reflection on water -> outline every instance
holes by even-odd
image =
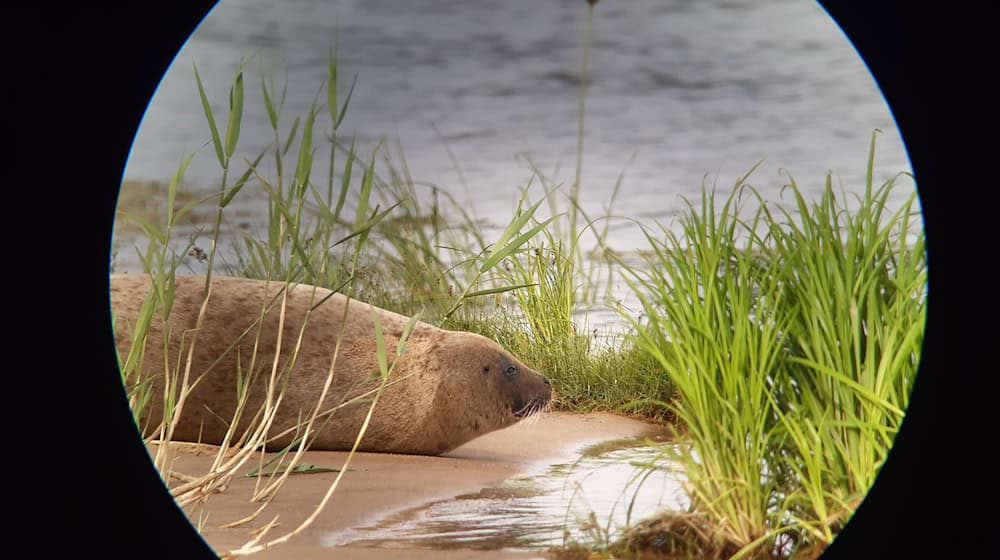
[[[330,533],[323,538],[324,546],[355,546],[399,548],[498,550],[505,549],[542,549],[569,541],[589,542],[615,537],[623,528],[659,511],[686,509],[689,504],[681,486],[680,474],[668,463],[657,446],[637,445],[643,440],[629,440],[621,447],[605,452],[584,454],[577,462],[552,465],[476,493],[462,495],[394,513],[369,526]]]

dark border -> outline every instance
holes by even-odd
[[[928,260],[928,313],[921,362],[907,414],[888,457],[873,487],[849,523],[821,558],[966,558],[961,551],[976,546],[976,532],[964,529],[970,517],[961,509],[962,490],[955,491],[954,465],[961,462],[966,434],[947,429],[953,424],[966,432],[972,427],[958,409],[958,393],[972,371],[971,344],[965,337],[972,312],[960,303],[961,295],[955,288],[959,273],[969,267],[968,252],[975,243],[968,231],[955,226],[954,215],[975,220],[959,190],[953,148],[965,135],[962,118],[971,107],[956,105],[953,89],[958,82],[963,52],[958,19],[951,8],[938,3],[829,1],[820,2],[847,35],[876,80],[894,116],[911,162],[924,218]]]
[[[108,266],[113,212],[129,146],[149,99],[176,52],[214,3],[185,2],[160,4],[134,3],[108,8],[89,4],[49,10],[19,7],[10,17],[27,33],[3,38],[17,78],[2,94],[14,125],[16,179],[7,249],[12,281],[6,294],[19,318],[29,317],[26,328],[16,322],[8,372],[16,416],[10,424],[15,449],[40,450],[11,454],[6,466],[21,519],[13,547],[26,555],[54,557],[94,550],[108,557],[181,558],[214,557],[167,495],[133,429],[120,385],[110,329]],[[897,120],[915,172],[926,225],[930,276],[929,314],[923,358],[909,412],[880,478],[857,514],[822,558],[952,557],[979,536],[956,529],[975,513],[959,510],[949,484],[960,480],[957,469],[943,467],[974,447],[955,433],[942,440],[940,425],[962,424],[966,412],[957,410],[958,397],[973,370],[971,343],[962,328],[973,316],[953,278],[969,268],[969,248],[982,243],[950,220],[951,215],[977,219],[954,189],[954,145],[967,137],[957,128],[970,114],[948,90],[966,82],[954,62],[964,57],[957,18],[936,3],[924,9],[913,2],[862,3],[838,0],[821,2],[847,34],[875,76]],[[25,237],[23,228],[44,230],[36,237]],[[45,230],[58,234],[49,246]],[[17,225],[26,218],[45,222]],[[65,248],[67,235],[77,245]]]
[[[192,31],[215,3],[185,2],[18,6],[8,22],[22,33],[5,38],[5,56],[15,62],[15,80],[3,87],[14,96],[4,115],[16,119],[17,165],[23,177],[11,185],[26,199],[9,205],[15,220],[27,220],[19,237],[44,259],[24,259],[8,300],[21,307],[22,317],[30,317],[26,347],[8,346],[27,360],[7,375],[26,379],[29,386],[22,391],[5,395],[17,405],[17,421],[11,424],[18,447],[42,451],[13,453],[5,463],[12,476],[19,529],[7,538],[21,558],[62,558],[90,556],[110,558],[187,559],[216,558],[170,497],[139,438],[121,384],[110,326],[109,275],[111,234],[118,191],[133,136],[163,74]],[[25,237],[23,231],[40,230],[37,237]],[[33,273],[30,286],[25,280],[27,271]]]

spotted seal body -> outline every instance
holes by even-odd
[[[332,365],[332,380],[321,412],[354,400],[318,420],[310,449],[350,450],[368,412],[371,393],[379,384],[374,315],[378,316],[384,342],[391,362],[409,318],[318,287],[301,284],[286,289],[283,283],[213,275],[210,294],[201,327],[195,331],[205,291],[205,276],[177,276],[169,323],[169,343],[166,358],[163,351],[164,328],[155,319],[148,333],[141,370],[152,387],[150,403],[140,421],[147,433],[162,419],[165,363],[183,369],[193,343],[190,380],[198,380],[185,403],[172,439],[219,444],[236,415],[238,380],[244,380],[249,392],[234,438],[241,436],[263,405],[272,374],[277,379],[276,390],[285,389],[269,430],[271,450],[291,443],[295,426],[308,416],[322,392]],[[473,333],[446,330],[418,321],[406,340],[402,356],[397,359],[362,440],[359,450],[432,455],[443,453],[481,435],[511,425],[545,407],[551,399],[550,381],[489,339]],[[132,345],[131,334],[152,282],[144,275],[111,275],[111,300],[117,346],[123,361]]]

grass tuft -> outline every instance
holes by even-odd
[[[772,209],[743,178],[718,208],[714,192],[703,192],[699,208],[690,205],[680,220],[680,235],[665,228],[645,232],[653,252],[644,267],[624,269],[642,304],[645,321],[624,314],[636,329],[641,347],[656,358],[676,388],[679,398],[667,404],[687,430],[675,459],[684,466],[693,506],[714,528],[713,538],[743,556],[794,543],[795,550],[826,546],[846,523],[878,473],[902,421],[919,360],[925,314],[926,284],[923,231],[912,232],[915,194],[890,215],[884,209],[898,176],[874,188],[870,162],[866,187],[851,209],[846,196],[836,197],[829,177],[819,202],[809,205],[793,180],[788,184],[794,207]],[[749,198],[758,208],[745,218],[739,203]]]

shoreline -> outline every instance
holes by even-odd
[[[623,438],[649,436],[664,432],[660,425],[611,413],[548,412],[534,421],[486,434],[444,455],[435,457],[357,452],[331,499],[310,526],[288,541],[251,556],[262,559],[295,558],[303,560],[353,558],[378,560],[398,557],[402,549],[323,545],[323,539],[371,524],[399,512],[485,488],[528,471],[579,457],[580,451],[590,445]],[[257,481],[254,477],[234,478],[226,492],[212,496],[204,506],[188,506],[184,511],[193,522],[208,514],[200,536],[219,554],[238,548],[253,537],[253,533],[277,518],[277,524],[262,540],[273,540],[294,529],[310,515],[338,473],[292,474],[269,506],[253,521],[236,528],[220,527],[251,514],[260,506],[248,500]],[[407,558],[461,559],[476,560],[547,558],[546,552],[523,550],[405,549]],[[204,472],[211,460],[213,446],[180,445],[175,452],[174,469],[185,474]],[[312,451],[305,453],[302,461],[319,467],[340,468],[348,452]]]

